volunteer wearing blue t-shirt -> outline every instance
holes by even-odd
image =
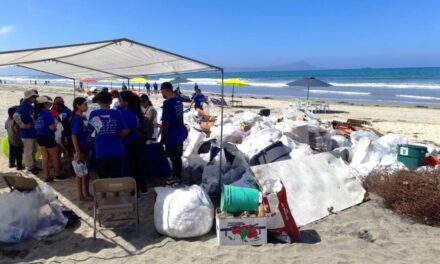
[[[87,118],[84,114],[87,112],[88,108],[87,100],[83,97],[79,97],[74,99],[73,104],[74,113],[71,124],[71,132],[72,144],[75,152],[74,155],[74,160],[77,162],[84,162],[87,164],[89,163],[91,156],[91,137],[89,132]],[[79,176],[78,174],[76,177],[76,182],[78,197],[79,200],[91,200],[91,196],[89,192],[89,182],[90,178],[89,175]]]
[[[161,92],[164,99],[163,106],[161,133],[161,144],[165,146],[165,150],[167,155],[171,160],[173,167],[173,173],[174,179],[169,179],[168,183],[170,184],[174,181],[181,181],[182,162],[181,158],[183,150],[183,145],[186,135],[183,119],[183,105],[179,98],[174,95],[172,84],[168,82],[164,82],[161,86]]]
[[[20,127],[20,136],[23,142],[24,150],[24,156],[26,171],[36,174],[42,170],[36,166],[35,156],[37,148],[36,137],[36,133],[33,119],[34,109],[33,105],[35,102],[38,95],[37,91],[33,89],[24,91],[24,99],[17,110],[13,117],[16,122]]]
[[[192,99],[192,101],[190,105],[190,109],[194,103],[194,105],[196,110],[199,109],[203,110],[203,108],[202,104],[206,101],[206,97],[202,94],[200,89],[196,89],[194,94],[191,99]]]
[[[122,163],[124,155],[124,149],[122,139],[124,137],[130,132],[122,116],[121,112],[109,108],[112,101],[110,93],[104,91],[97,94],[97,99],[100,109],[92,111],[89,117],[88,127],[96,131],[95,138],[95,153],[99,178],[116,178],[122,176]]]
[[[144,135],[141,135],[141,128],[143,116],[139,97],[128,91],[120,92],[120,97],[119,99],[122,110],[122,116],[129,129],[129,134],[123,138],[123,142],[125,149],[125,157],[127,172],[127,176],[132,177],[136,180],[138,189],[141,193],[145,193],[147,189],[146,188],[145,180],[142,176],[142,162],[141,158],[146,139]]]
[[[155,81],[153,85],[154,90],[154,94],[157,94],[158,92],[158,85]]]
[[[34,124],[36,132],[38,145],[40,146],[40,150],[42,155],[42,161],[43,173],[45,177],[46,182],[50,181],[54,179],[56,180],[66,178],[60,175],[60,167],[61,167],[58,148],[57,144],[55,140],[55,134],[56,126],[55,121],[53,117],[49,111],[52,102],[50,98],[46,96],[40,96],[36,99],[36,103],[34,111]],[[55,177],[51,178],[49,174],[49,160],[51,161],[54,167],[55,173]]]

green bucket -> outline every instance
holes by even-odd
[[[427,150],[427,148],[423,146],[413,145],[403,145],[399,144],[398,147],[397,152],[398,150],[398,155],[397,159],[408,167],[408,168],[413,169],[424,165],[424,161],[426,156]]]
[[[239,213],[244,211],[253,212],[257,211],[259,204],[259,191],[255,189],[250,188],[246,188],[229,185],[224,185],[222,191],[221,198],[221,202],[220,206],[221,210],[230,213]]]

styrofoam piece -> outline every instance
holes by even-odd
[[[316,155],[303,157],[297,159],[282,161],[275,163],[255,166],[250,168],[253,174],[259,182],[263,182],[268,179],[279,179],[284,183],[287,193],[288,201],[292,214],[298,225],[305,225],[322,218],[330,214],[330,212],[337,212],[363,202],[365,191],[361,184],[351,172],[350,167],[342,160],[337,158],[328,152]]]

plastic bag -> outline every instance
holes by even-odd
[[[61,206],[55,202],[49,202],[53,199],[52,194],[45,194],[42,189],[38,188],[30,192],[22,192],[16,191],[0,195],[0,213],[1,217],[0,228],[0,242],[17,242],[32,238],[39,240],[43,239],[50,235],[57,233],[63,230],[67,224],[67,220],[62,213]],[[46,191],[51,187],[45,187]]]
[[[290,243],[300,240],[300,235],[299,230],[291,213],[289,207],[287,200],[286,190],[283,184],[280,180],[275,180],[269,179],[264,182],[263,191],[263,202],[265,209],[268,232],[277,239],[286,243]]]
[[[160,233],[171,237],[180,238],[185,238],[201,236],[209,232],[212,226],[214,217],[214,207],[210,199],[204,190],[200,187],[196,185],[178,189],[163,187],[159,187],[155,188],[157,195],[156,201],[154,207],[154,222],[156,230]]]
[[[183,157],[189,157],[191,154],[196,153],[199,148],[203,143],[203,142],[206,137],[204,133],[196,130],[195,129],[191,129],[188,134],[188,139],[187,137],[188,145],[186,149],[183,154]]]
[[[72,162],[72,166],[74,170],[76,176],[83,177],[88,175],[88,172],[87,163],[83,161],[79,161],[73,160]]]

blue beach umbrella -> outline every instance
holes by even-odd
[[[331,84],[327,83],[315,78],[316,77],[306,77],[302,79],[300,79],[286,84],[289,86],[294,87],[307,87],[307,100],[309,100],[309,88],[312,87],[327,87],[332,86]]]

